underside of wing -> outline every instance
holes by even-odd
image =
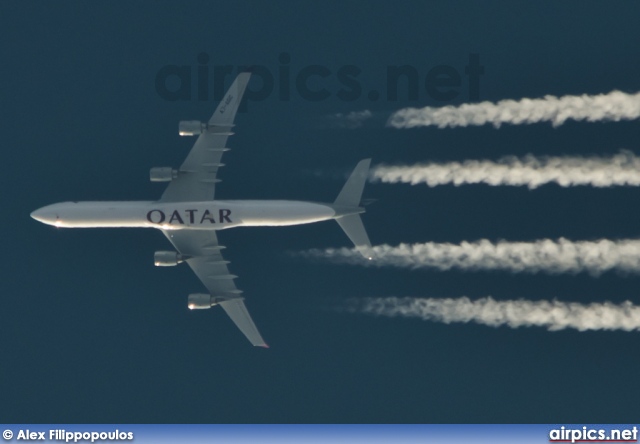
[[[217,176],[219,168],[223,166],[221,159],[224,152],[228,150],[226,146],[228,136],[232,134],[233,123],[251,74],[247,73],[241,73],[236,78],[225,96],[208,122],[191,121],[181,122],[181,135],[199,135],[194,145],[180,169],[175,172],[174,177],[161,197],[160,201],[201,201],[214,199],[215,185],[219,180]]]
[[[264,341],[252,320],[245,306],[243,299],[239,298],[229,300],[219,303],[219,304],[238,327],[245,335],[250,342],[255,346],[259,346],[269,348],[265,341]]]
[[[201,297],[197,300],[203,305],[194,308],[209,308],[213,305],[220,305],[251,343],[255,346],[267,347],[267,345],[260,335],[245,306],[241,293],[237,288],[234,281],[236,276],[230,274],[227,265],[221,253],[222,246],[218,244],[217,237],[214,230],[162,230],[163,233],[176,249],[209,291],[210,296],[204,303]],[[196,296],[207,296],[205,295],[192,295]]]

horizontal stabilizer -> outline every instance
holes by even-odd
[[[371,246],[369,239],[359,214],[365,211],[360,206],[364,186],[367,180],[371,159],[364,159],[357,164],[335,201],[333,206],[336,211],[336,221],[354,244],[357,250],[364,256],[369,258],[369,250]]]
[[[337,206],[346,206],[357,207],[359,206],[365,183],[367,179],[371,159],[364,159],[359,162],[348,179],[334,203]]]
[[[369,249],[371,248],[371,244],[359,214],[354,214],[345,216],[335,219],[340,226],[354,244],[356,248],[364,257],[369,258]]]

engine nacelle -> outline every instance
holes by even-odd
[[[179,136],[191,136],[198,135],[207,130],[207,124],[196,120],[191,121],[179,121]]]
[[[175,266],[184,261],[185,258],[180,253],[173,251],[156,251],[154,254],[154,266]]]
[[[234,133],[229,131],[233,124],[215,125],[209,125],[208,123],[195,120],[190,121],[179,121],[179,136],[192,136],[199,135],[205,132],[221,135],[233,135]]]
[[[174,180],[178,177],[178,171],[170,167],[155,167],[150,169],[150,182],[166,182]]]
[[[211,295],[207,294],[197,293],[199,294],[190,294],[188,297],[188,308],[192,310],[195,309],[208,309],[217,304],[214,299]]]

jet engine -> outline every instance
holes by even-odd
[[[199,135],[206,132],[221,135],[231,135],[235,134],[228,129],[233,126],[232,124],[218,125],[210,125],[207,123],[195,120],[190,121],[179,121],[179,136],[192,136]]]
[[[195,120],[193,121],[179,121],[179,136],[191,136],[198,135],[207,130],[207,124],[200,121]]]
[[[195,309],[208,309],[217,304],[214,299],[215,298],[208,294],[197,293],[199,294],[190,294],[188,297],[188,308],[192,310]]]
[[[177,178],[178,176],[178,171],[170,167],[155,167],[150,169],[150,182],[167,182]]]
[[[184,256],[174,251],[156,251],[154,254],[154,266],[175,266],[184,261]]]

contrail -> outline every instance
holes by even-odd
[[[577,156],[552,157],[548,156],[536,157],[530,154],[520,158],[513,156],[504,157],[496,161],[482,160],[467,160],[463,162],[433,163],[419,164],[411,166],[398,166],[378,165],[370,171],[370,180],[388,183],[409,183],[414,185],[423,183],[431,187],[448,184],[458,185],[483,183],[490,185],[527,186],[531,189],[552,182],[564,187],[583,185],[598,187],[625,186],[640,186],[640,158],[630,151],[622,150],[618,154],[607,156],[591,156],[587,157]]]
[[[515,242],[499,241],[495,243],[485,239],[473,242],[463,242],[459,244],[430,242],[414,244],[401,244],[394,246],[384,244],[373,247],[366,252],[372,259],[367,261],[357,250],[347,248],[319,250],[315,249],[300,253],[304,256],[331,260],[344,263],[377,266],[390,266],[414,269],[433,269],[445,271],[453,269],[474,271],[483,270],[499,270],[517,273],[536,273],[540,272],[552,274],[586,272],[595,277],[607,271],[616,271],[626,273],[640,273],[640,240],[629,239],[621,240],[572,241],[561,238],[557,240],[544,239],[531,242]]]
[[[387,122],[388,126],[399,128],[408,128],[424,126],[436,126],[440,128],[490,124],[497,128],[504,123],[517,124],[527,124],[548,121],[555,127],[559,126],[569,119],[578,121],[585,120],[589,122],[631,120],[640,117],[640,93],[629,94],[618,91],[613,91],[607,94],[554,97],[550,95],[536,99],[526,98],[519,100],[502,100],[496,103],[486,101],[481,103],[456,106],[413,108],[400,109],[391,115]]]
[[[373,114],[369,109],[361,111],[353,111],[346,114],[342,113],[338,113],[327,116],[331,123],[332,122],[333,126],[340,128],[356,129],[362,127],[365,121],[372,118]]]
[[[427,298],[390,298],[379,298],[349,299],[346,311],[393,317],[415,317],[425,320],[447,323],[458,322],[466,323],[471,322],[496,327],[505,325],[513,328],[533,326],[545,327],[551,331],[573,328],[580,331],[595,330],[616,330],[633,331],[640,330],[640,308],[627,301],[619,305],[608,302],[586,304],[543,301],[515,300],[497,301],[490,297],[481,298],[473,301],[466,297],[454,299],[450,298],[441,299]]]

